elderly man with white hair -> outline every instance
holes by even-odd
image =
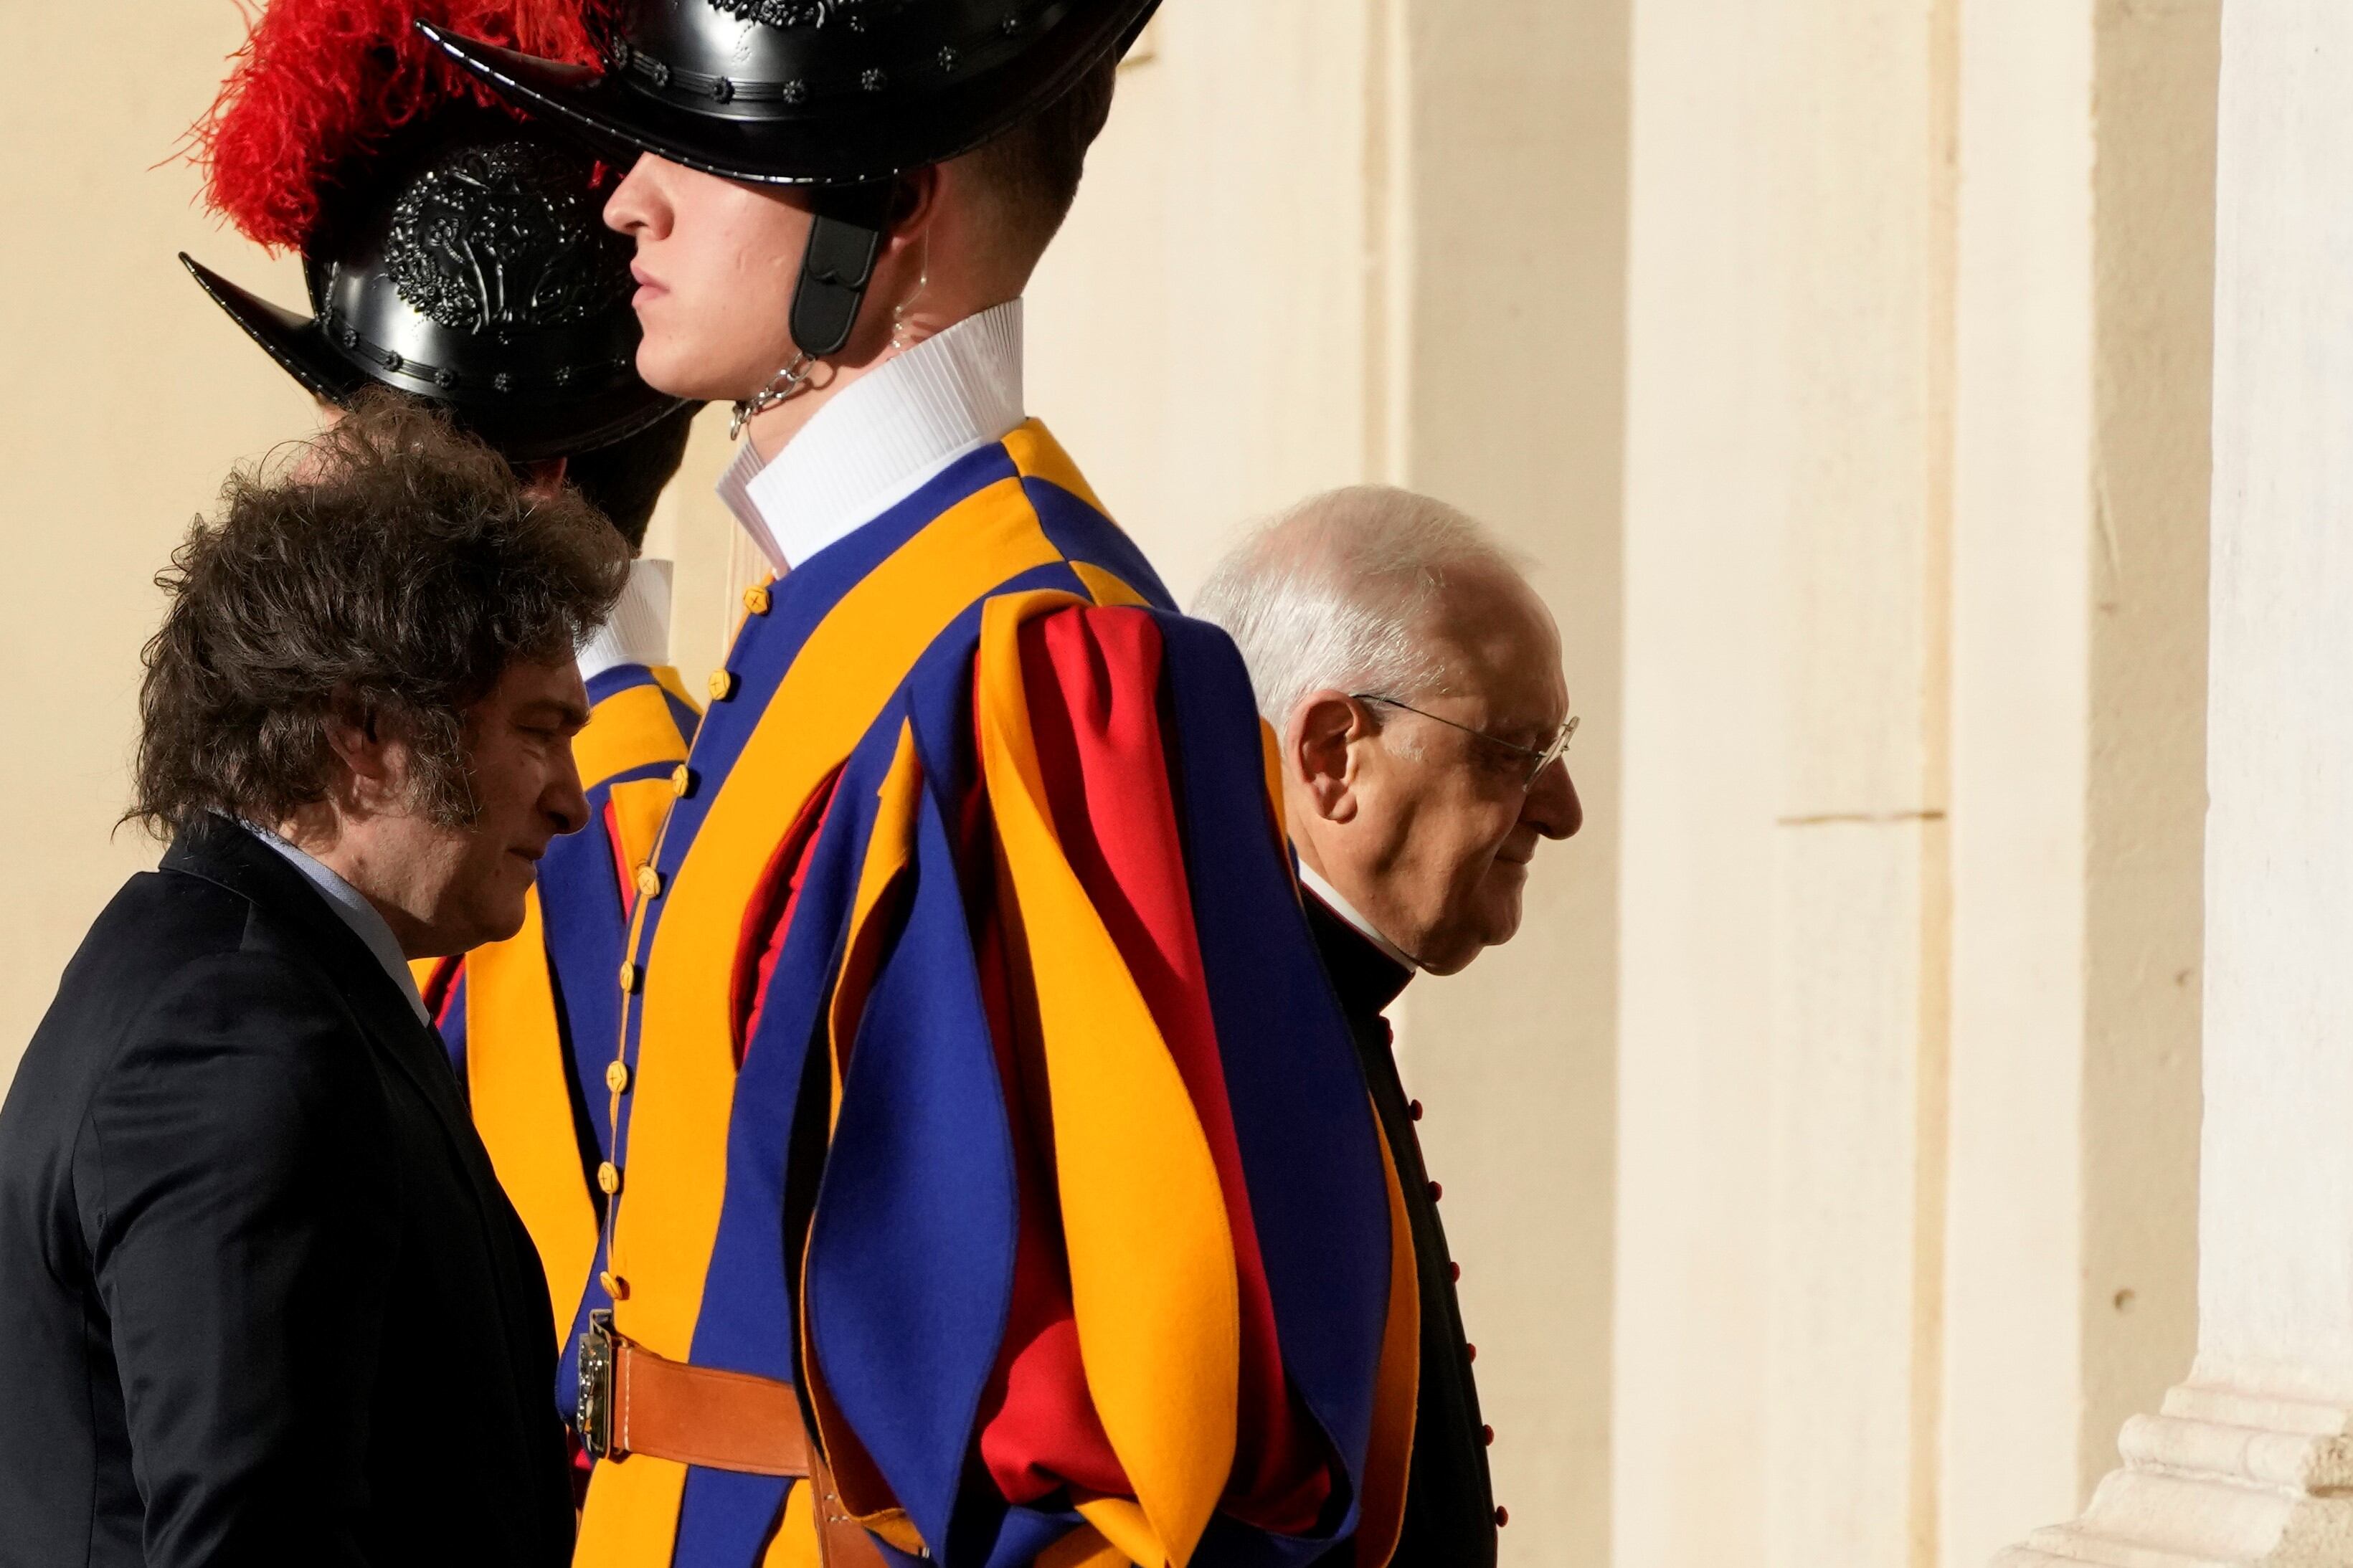
[[[1582,808],[1562,757],[1573,730],[1555,623],[1514,562],[1469,516],[1431,499],[1388,487],[1354,487],[1314,497],[1260,530],[1225,558],[1204,588],[1194,612],[1226,627],[1244,653],[1261,710],[1277,737],[1286,816],[1320,951],[1351,1025],[1406,1195],[1420,1289],[1420,1368],[1405,1522],[1394,1568],[1483,1568],[1496,1561],[1495,1530],[1507,1517],[1493,1502],[1483,1447],[1493,1439],[1481,1417],[1437,1202],[1413,1130],[1422,1107],[1404,1094],[1383,1013],[1418,971],[1450,975],[1516,931],[1528,866],[1540,842],[1577,832]]]

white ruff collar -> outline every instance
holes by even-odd
[[[1017,299],[956,323],[863,375],[830,400],[765,465],[748,440],[716,488],[718,494],[778,573],[804,563],[910,495],[957,458],[1002,439],[1023,422],[1022,302]]]

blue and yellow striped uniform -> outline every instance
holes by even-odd
[[[666,1357],[797,1384],[849,1507],[902,1563],[1306,1563],[1355,1533],[1365,1563],[1387,1559],[1410,1427],[1415,1311],[1411,1246],[1357,1063],[1296,901],[1245,670],[1223,632],[1183,617],[1052,439],[1035,423],[954,462],[909,498],[776,583],[738,632],[631,921],[609,1109],[620,1138],[599,1279],[611,1282],[616,1331]],[[813,1560],[807,1497],[790,1481],[637,1455],[596,1468],[576,1560],[584,1568],[743,1568]]]

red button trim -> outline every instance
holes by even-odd
[[[1428,1190],[1433,1202],[1441,1200],[1443,1192],[1442,1184],[1433,1179],[1428,1184]]]
[[[1465,1347],[1466,1352],[1466,1361],[1475,1362],[1477,1354],[1477,1348],[1475,1344],[1466,1342]]]
[[[1409,1108],[1409,1117],[1412,1121],[1419,1121],[1423,1118],[1423,1105],[1418,1099],[1410,1101]]]
[[[1494,1521],[1498,1529],[1506,1526],[1509,1521],[1508,1509],[1499,1504],[1494,1510]]]
[[[1493,1425],[1483,1425],[1482,1430],[1483,1445],[1492,1447],[1495,1439],[1495,1432]]]
[[[1461,1268],[1459,1262],[1450,1262],[1450,1279],[1458,1283],[1461,1276]]]

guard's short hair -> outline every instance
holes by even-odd
[[[1261,715],[1280,731],[1306,694],[1329,688],[1411,701],[1445,691],[1449,673],[1427,637],[1427,622],[1451,575],[1468,570],[1519,576],[1522,563],[1466,514],[1434,498],[1390,486],[1355,486],[1314,495],[1253,531],[1222,559],[1197,597],[1193,614],[1224,626],[1244,656]]]
[[[1082,182],[1086,154],[1106,123],[1114,92],[1117,59],[1106,57],[1053,103],[965,157],[996,195],[1008,243],[1025,248],[1033,258],[1043,252],[1070,212]]]
[[[681,467],[695,417],[703,405],[690,402],[638,434],[605,447],[569,458],[565,478],[617,529],[633,553],[641,549],[658,499]]]
[[[163,837],[219,814],[273,826],[328,795],[336,773],[327,726],[335,719],[398,736],[411,749],[417,802],[445,824],[469,821],[474,812],[463,732],[464,715],[517,659],[564,660],[609,612],[627,580],[628,552],[618,534],[575,494],[534,500],[499,455],[452,427],[445,415],[412,401],[379,394],[318,437],[227,481],[213,521],[198,518],[157,583],[170,600],[163,626],[146,646],[133,805],[126,814]]]

